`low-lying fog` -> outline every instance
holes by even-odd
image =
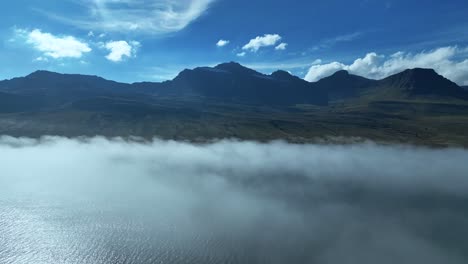
[[[157,140],[147,143],[98,138],[86,139],[44,138],[40,140],[2,137],[0,143],[0,263],[261,263],[365,263],[426,263],[468,263],[468,151],[459,149],[431,149],[406,146],[384,146],[368,143],[345,145],[297,145],[280,142],[264,144],[252,142],[223,141],[207,144],[196,144]]]

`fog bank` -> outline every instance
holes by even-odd
[[[51,137],[35,139],[0,137],[0,208],[5,208],[0,215],[0,263],[78,263],[148,263],[160,261],[170,263],[452,263],[466,263],[468,256],[468,151],[461,149],[434,149],[406,146],[385,146],[368,143],[345,145],[296,145],[278,141],[269,143],[245,142],[226,140],[205,144],[157,140],[145,142],[98,138],[74,139]]]

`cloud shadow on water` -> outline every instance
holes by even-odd
[[[400,145],[386,146],[369,143],[338,145],[296,145],[279,141],[266,143],[225,140],[204,144],[157,140],[145,142],[98,138],[69,139],[57,137],[34,139],[2,137],[0,141],[0,185],[2,189],[0,196],[0,234],[0,262],[15,263],[49,262],[62,263],[151,263],[159,261],[173,263],[465,263],[468,259],[468,151],[461,149],[433,149]]]

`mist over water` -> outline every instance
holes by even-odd
[[[33,139],[1,137],[0,145],[0,263],[276,263],[468,263],[468,151],[461,149],[432,149],[407,146],[385,146],[368,143],[344,145],[296,145],[283,142],[259,143],[227,140],[204,144],[155,140],[151,143],[100,138],[72,139],[53,137]]]

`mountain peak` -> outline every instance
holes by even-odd
[[[222,63],[215,66],[214,68],[219,69],[230,69],[247,68],[241,65],[241,64],[237,62],[232,61],[230,62]]]
[[[411,69],[407,69],[401,73],[409,73],[430,74],[434,74],[438,75],[436,71],[434,69],[430,68],[413,68]]]
[[[407,78],[413,79],[416,78],[439,78],[437,79],[443,78],[442,76],[437,73],[434,69],[426,68],[415,68],[411,69],[407,69],[396,75],[404,76]]]
[[[443,81],[448,82],[452,82],[437,73],[434,69],[422,68],[415,68],[411,69],[407,69],[399,73],[389,76],[383,80],[394,82],[398,82],[399,84],[412,86],[419,82],[423,82],[427,84],[434,81],[438,82]]]
[[[274,72],[270,75],[273,77],[277,79],[289,79],[295,76],[292,75],[292,74],[286,71],[282,70],[278,70]]]
[[[226,62],[218,64],[217,66],[230,65],[242,66],[241,64],[235,61],[228,61],[230,62]]]
[[[357,81],[361,83],[364,82],[368,82],[372,80],[356,75],[350,74],[348,71],[344,70],[339,70],[333,74],[318,81],[320,83],[326,83],[330,82],[337,86],[338,84],[342,85],[346,83],[340,83],[343,82],[350,82]]]
[[[345,70],[340,70],[331,75],[320,80],[316,84],[317,86],[327,91],[331,100],[337,100],[359,96],[360,93],[372,87],[375,81],[359,76],[351,74]]]
[[[463,89],[453,82],[440,75],[433,69],[416,68],[412,69],[408,69],[400,73],[388,77],[381,81],[384,86],[399,88],[405,91],[410,95],[419,95],[417,94],[426,95],[453,96],[462,96],[464,92]]]
[[[351,74],[346,70],[340,70],[331,75],[332,76],[337,77],[348,76]]]
[[[212,69],[221,70],[236,74],[244,74],[248,75],[261,74],[256,71],[247,67],[244,66],[236,62],[226,62],[228,63],[223,63],[216,66]]]
[[[36,77],[49,76],[53,76],[62,75],[58,73],[45,70],[38,70],[36,71],[35,71],[25,77]]]

